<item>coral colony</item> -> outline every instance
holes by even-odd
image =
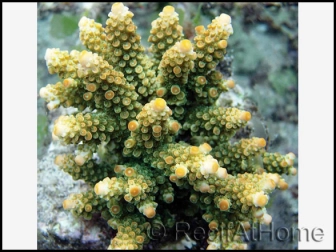
[[[114,3],[108,17],[105,27],[91,19],[84,17],[79,21],[80,39],[88,51],[63,51],[55,48],[46,50],[45,58],[50,74],[58,74],[60,81],[40,89],[40,96],[46,100],[48,109],[53,110],[60,106],[78,108],[76,113],[59,117],[55,122],[52,134],[53,139],[67,145],[77,146],[75,152],[58,155],[54,163],[72,176],[74,180],[83,180],[92,188],[84,193],[70,195],[63,203],[64,210],[69,210],[75,215],[90,219],[94,213],[99,213],[117,233],[111,241],[109,249],[142,249],[150,240],[146,231],[154,222],[166,227],[175,226],[177,211],[188,216],[202,216],[209,226],[208,249],[243,249],[248,246],[233,231],[237,224],[249,230],[251,223],[270,223],[272,218],[266,211],[269,195],[275,189],[285,190],[288,186],[280,174],[296,175],[296,170],[293,166],[295,156],[291,153],[284,155],[266,152],[266,139],[255,137],[232,143],[231,139],[237,131],[247,125],[251,117],[250,112],[231,107],[217,107],[216,101],[222,92],[229,92],[234,86],[233,79],[225,79],[215,66],[224,58],[229,37],[233,32],[230,15],[222,14],[214,19],[207,27],[197,25],[193,41],[184,39],[178,16],[172,6],[164,7],[158,18],[153,21],[148,40],[151,46],[146,50],[140,43],[137,27],[132,21],[133,13],[121,3]],[[184,203],[176,206],[176,200]]]

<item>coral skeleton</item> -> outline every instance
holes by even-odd
[[[48,110],[72,107],[77,109],[75,113],[61,116],[56,120],[52,132],[53,140],[76,147],[74,153],[65,153],[56,157],[55,164],[72,176],[74,180],[83,180],[90,186],[86,193],[71,194],[63,203],[63,209],[71,211],[74,215],[90,219],[96,213],[100,214],[117,233],[111,241],[109,249],[142,249],[150,240],[147,230],[157,222],[169,228],[176,222],[177,210],[174,201],[186,203],[178,210],[186,215],[200,216],[209,224],[208,249],[246,249],[247,245],[234,233],[234,226],[242,224],[247,231],[251,223],[270,223],[272,218],[265,210],[273,190],[286,190],[288,186],[281,174],[296,175],[294,164],[295,157],[293,153],[283,154],[266,152],[266,139],[254,137],[233,142],[232,137],[251,121],[251,113],[234,107],[218,107],[216,102],[222,92],[229,92],[235,85],[233,79],[225,77],[216,67],[224,58],[230,37],[233,33],[230,15],[222,14],[214,19],[207,27],[197,26],[193,40],[185,39],[178,14],[172,6],[164,7],[158,18],[153,21],[148,40],[150,47],[146,49],[141,44],[141,38],[133,21],[133,14],[123,3],[114,3],[104,26],[84,16],[79,22],[80,40],[88,49],[83,51],[63,51],[57,48],[48,49],[44,57],[50,74],[57,74],[60,80],[55,84],[50,84],[40,89],[40,96],[46,100]]]

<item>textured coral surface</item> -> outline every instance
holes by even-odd
[[[179,22],[179,15],[172,6],[164,7],[156,20],[151,23],[148,49],[143,46],[131,11],[121,3],[114,3],[104,25],[83,16],[79,22],[80,40],[87,49],[82,51],[51,48],[46,51],[45,58],[49,72],[59,76],[59,82],[40,88],[40,95],[47,103],[50,112],[59,108],[74,108],[72,113],[62,115],[56,120],[52,130],[52,138],[60,144],[71,146],[73,151],[60,154],[55,157],[55,164],[75,180],[83,180],[86,184],[86,191],[71,194],[63,202],[63,208],[90,221],[100,215],[116,233],[112,238],[109,249],[141,249],[153,239],[148,230],[159,225],[169,230],[182,219],[197,218],[206,222],[208,230],[207,249],[243,249],[248,247],[236,232],[238,226],[248,230],[254,223],[271,224],[272,218],[266,209],[272,197],[273,190],[285,190],[289,187],[282,175],[297,175],[294,166],[295,155],[291,153],[268,152],[266,138],[258,137],[244,138],[244,130],[252,118],[251,111],[232,106],[221,106],[217,99],[224,93],[230,93],[235,86],[235,81],[229,76],[224,75],[217,66],[223,61],[234,30],[229,14],[221,14],[212,20],[208,26],[195,26],[195,37],[187,39]]]

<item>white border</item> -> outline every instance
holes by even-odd
[[[37,98],[37,3],[20,3],[2,3],[3,46],[2,50],[3,80],[2,92],[3,104],[3,141],[2,145],[3,153],[2,187],[3,191],[3,200],[2,231],[3,245],[2,249],[37,249],[37,149]]]
[[[307,228],[311,230],[316,227],[324,230],[323,242],[315,242],[311,240],[311,236],[309,242],[304,239],[299,244],[299,249],[334,249],[334,230],[333,226],[334,220],[334,211],[333,204],[334,198],[333,189],[333,152],[334,148],[333,143],[334,116],[333,107],[333,71],[334,63],[333,59],[334,51],[333,47],[334,43],[333,12],[334,8],[333,3],[299,3],[299,123],[299,168],[298,172],[299,178],[299,228]]]

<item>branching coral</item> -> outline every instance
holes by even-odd
[[[247,228],[251,222],[270,223],[272,217],[265,211],[271,192],[278,188],[282,190],[289,187],[280,174],[296,175],[292,154],[267,153],[265,139],[255,137],[232,143],[231,139],[239,129],[245,127],[251,118],[251,113],[235,108],[216,106],[216,101],[222,92],[228,92],[234,85],[233,79],[225,79],[216,67],[225,55],[229,37],[233,32],[230,15],[222,14],[206,27],[195,27],[196,35],[192,41],[183,38],[182,28],[178,23],[178,15],[172,6],[166,6],[152,24],[149,39],[151,45],[147,53],[140,43],[140,37],[132,19],[133,13],[121,3],[114,3],[105,26],[85,17],[79,21],[80,39],[89,51],[62,51],[56,48],[47,50],[45,57],[50,74],[58,74],[60,82],[48,85],[40,90],[40,96],[46,100],[48,109],[53,110],[60,106],[77,108],[79,112],[57,118],[53,130],[53,139],[77,148],[75,152],[57,156],[54,163],[77,180],[82,179],[92,188],[85,193],[70,195],[63,203],[63,208],[89,220],[94,213],[100,213],[112,228],[118,230],[117,236],[112,239],[109,249],[140,249],[151,239],[145,231],[156,222],[169,227],[175,222],[176,210],[171,204],[177,196],[193,207],[192,211],[186,207],[186,214],[199,213],[209,225],[208,249],[241,249],[247,247],[233,230],[236,225],[242,224]]]

